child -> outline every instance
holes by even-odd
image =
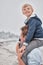
[[[43,46],[43,30],[41,26],[42,22],[41,21],[38,17],[39,16],[35,15],[33,11],[34,11],[31,5],[27,4],[24,4],[22,8],[22,11],[23,13],[27,18],[25,22],[25,26],[26,25],[29,27],[28,30],[27,34],[23,42],[23,46],[24,45],[20,50],[21,52],[24,48],[25,47],[26,48],[24,53],[23,52],[22,59],[24,62],[25,63],[26,63],[25,59],[26,61],[26,55],[32,50],[37,47]],[[28,52],[25,52],[27,51],[28,49]],[[41,42],[40,43],[40,41],[41,41]]]
[[[24,46],[24,51],[23,49],[20,53],[19,50],[23,45],[23,43],[21,42],[23,42],[25,37],[26,37],[28,30],[28,25],[27,27],[26,25],[21,28],[21,33],[19,41],[17,45],[16,46],[16,50],[18,57],[18,61],[19,65],[25,65],[25,64],[21,58],[23,53],[24,53],[25,48]]]
[[[22,47],[23,43],[24,40],[27,34],[28,30],[28,26],[26,25],[22,27],[21,30],[21,34],[19,39],[20,43],[20,44],[19,43],[20,47]],[[22,43],[22,45],[21,44]]]
[[[27,53],[35,48],[39,47],[39,46],[37,46],[37,43],[32,43],[32,44],[30,44],[27,46],[26,50],[25,47],[23,48],[23,42],[25,37],[26,37],[28,31],[28,26],[26,25],[21,28],[21,35],[20,35],[20,38],[19,41],[21,41],[16,46],[17,55],[18,55],[18,61],[19,61],[19,65],[20,65],[21,62],[21,65],[23,65],[26,64],[26,58],[25,58],[25,60],[24,60],[24,57],[23,57],[23,60],[21,58],[24,52],[25,53],[25,57],[27,57]],[[20,52],[19,49],[23,48],[23,50]],[[32,49],[31,46],[32,46]],[[35,42],[35,40],[34,41]],[[29,50],[29,49],[31,49]],[[25,61],[23,62],[23,61]],[[25,50],[25,51],[24,51]],[[19,52],[18,52],[19,51]]]
[[[26,26],[24,26],[21,28],[21,32],[20,36],[19,41],[16,46],[17,50],[16,50],[17,52],[19,48],[20,49],[23,45],[24,38],[26,37],[28,30],[28,26],[24,25]]]

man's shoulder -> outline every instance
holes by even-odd
[[[35,14],[35,16],[30,18],[30,21],[34,21],[33,20],[38,23],[38,22],[42,24],[42,22],[40,18]]]
[[[26,20],[26,23],[25,24],[27,25],[33,22],[36,23],[41,23],[42,25],[42,22],[40,18],[35,14],[34,16],[30,17],[30,19]]]
[[[35,16],[31,17],[30,19],[42,21],[41,20],[35,13]]]

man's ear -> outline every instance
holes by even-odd
[[[33,7],[32,9],[32,13],[34,11]]]

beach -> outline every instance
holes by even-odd
[[[17,41],[13,40],[14,41],[9,40],[11,41],[7,40],[7,41],[2,40],[4,41],[1,40],[0,45],[0,65],[18,65],[17,56],[15,48],[16,46]],[[42,53],[42,58],[43,56],[43,47],[40,48],[42,49],[40,49]],[[43,63],[43,62],[42,61],[42,63]]]
[[[15,49],[16,43],[16,41],[11,41],[13,42],[0,42],[0,65],[18,65],[17,56]]]

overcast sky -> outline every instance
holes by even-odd
[[[24,24],[25,18],[25,16],[23,16],[21,11],[21,7],[24,3],[28,3],[32,4],[32,5],[36,10],[37,15],[41,18],[42,22],[43,20],[43,0],[0,0],[0,31],[3,31],[1,30],[6,31],[14,32],[15,34],[19,34],[20,30],[20,26],[21,28]]]

